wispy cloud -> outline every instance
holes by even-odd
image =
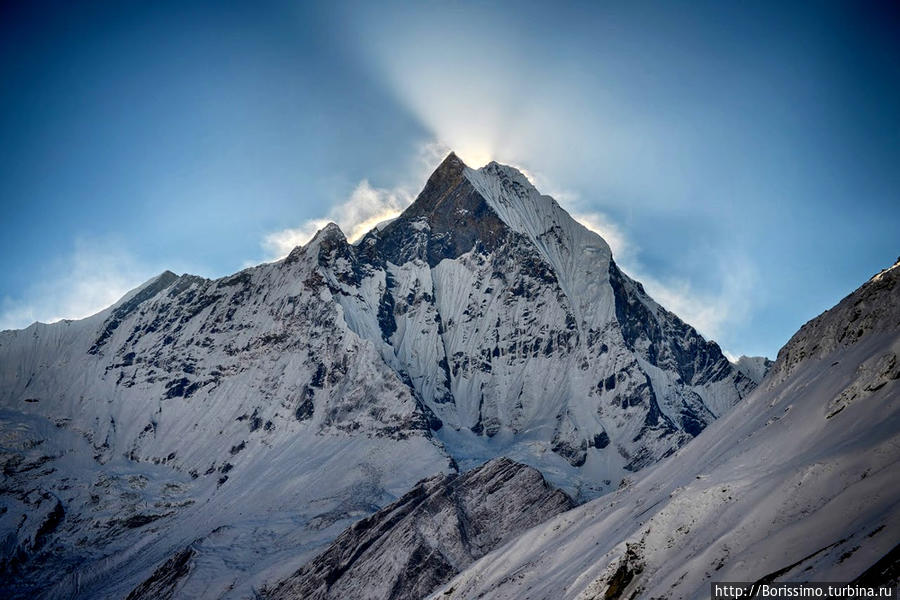
[[[284,258],[294,248],[305,244],[320,230],[330,222],[336,223],[351,242],[355,241],[379,223],[397,216],[414,201],[415,196],[431,172],[451,150],[447,145],[437,141],[421,144],[413,159],[409,179],[396,186],[388,188],[376,188],[366,179],[359,182],[348,199],[330,208],[326,214],[320,218],[310,219],[296,227],[271,232],[262,237],[261,246],[268,261]]]
[[[750,315],[753,307],[754,291],[759,283],[758,274],[752,262],[741,256],[715,258],[709,268],[717,273],[718,286],[714,289],[699,289],[689,280],[677,277],[653,276],[640,259],[640,249],[631,241],[622,228],[603,214],[593,213],[572,214],[574,218],[603,237],[610,246],[615,260],[629,276],[641,282],[648,294],[658,303],[698,330],[704,337],[723,343],[729,332]],[[730,360],[734,358],[723,346],[723,350]]]
[[[361,180],[347,200],[331,208],[326,217],[308,220],[296,228],[288,228],[266,234],[261,243],[268,259],[273,260],[283,258],[294,248],[305,244],[321,229],[331,222],[335,222],[352,242],[381,222],[394,217],[413,201],[413,196],[408,189],[401,187],[387,189],[374,187],[366,180]]]
[[[705,337],[716,341],[722,345],[730,332],[751,314],[759,283],[758,273],[752,263],[744,257],[715,258],[708,267],[716,273],[717,288],[711,289],[700,289],[687,279],[677,277],[653,276],[640,259],[640,249],[635,246],[620,227],[601,213],[573,214],[579,222],[602,236],[610,246],[615,260],[629,276],[641,282],[648,294],[661,305],[695,328]],[[723,346],[724,353],[733,360],[734,356]]]
[[[629,240],[621,228],[603,213],[598,212],[576,213],[571,216],[589,229],[599,234],[607,243],[617,261],[624,264],[631,263],[635,258],[637,247]]]
[[[759,286],[758,274],[750,261],[734,258],[730,260],[722,260],[710,266],[717,271],[718,288],[711,290],[698,290],[687,280],[675,278],[658,279],[640,270],[632,273],[644,286],[647,292],[661,305],[692,325],[706,337],[722,343],[729,330],[748,317],[753,307],[754,290]],[[729,357],[733,358],[726,348],[722,348]]]
[[[137,262],[120,243],[82,239],[77,241],[71,255],[60,261],[49,278],[35,283],[24,290],[19,297],[3,297],[0,301],[0,330],[23,328],[36,321],[49,323],[65,319],[80,319],[91,315],[111,305],[132,289],[155,274],[153,270]]]

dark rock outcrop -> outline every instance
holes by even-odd
[[[462,475],[439,476],[422,481],[398,501],[347,529],[325,552],[265,595],[272,600],[302,599],[307,600],[344,599],[419,600],[486,553],[525,530],[572,507],[572,502],[564,493],[549,486],[538,471],[505,458],[498,458]]]

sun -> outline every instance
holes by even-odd
[[[467,166],[477,169],[485,165],[494,159],[493,154],[488,147],[472,144],[464,144],[454,149],[457,154]]]

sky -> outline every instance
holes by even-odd
[[[800,326],[834,304],[900,255],[900,16],[896,3],[668,2],[200,2],[3,2],[0,20],[0,329],[93,314],[163,269],[215,277],[282,256],[330,220],[352,237],[411,203],[430,172],[452,148],[473,168],[494,160],[524,169],[539,188],[610,242],[616,261],[660,302],[720,344],[729,355],[774,355]]]

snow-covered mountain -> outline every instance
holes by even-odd
[[[428,424],[411,390],[379,357],[370,344],[349,332],[316,267],[320,239],[280,264],[265,265],[216,282],[164,274],[100,314],[83,321],[41,325],[0,335],[4,475],[0,532],[4,539],[0,583],[5,597],[33,597],[38,589],[50,597],[121,598],[152,575],[157,565],[188,549],[195,554],[188,578],[177,583],[184,597],[244,596],[273,573],[286,576],[351,523],[399,497],[424,476],[454,470],[450,457],[432,440]]]
[[[621,478],[675,452],[755,387],[754,372],[738,370],[713,343],[657,304],[614,264],[608,245],[533,187],[519,171],[494,163],[473,171],[451,153],[430,178],[416,201],[398,218],[351,245],[333,224],[284,259],[216,280],[164,272],[101,313],[85,319],[0,332],[0,412],[4,477],[0,516],[0,585],[7,596],[110,597],[148,593],[171,584],[190,597],[239,597],[291,573],[352,522],[395,500],[425,477],[467,469],[502,454],[539,469],[551,481],[582,500],[614,489]],[[184,576],[154,579],[165,563]]]
[[[709,598],[709,581],[849,581],[861,578],[881,584],[897,579],[897,544],[900,539],[900,487],[897,480],[900,446],[900,259],[894,266],[879,273],[839,304],[808,323],[783,347],[767,380],[745,400],[673,456],[642,472],[627,487],[549,520],[481,559],[431,597],[437,600],[480,598],[529,599]]]
[[[730,364],[715,343],[706,341],[692,328],[658,305],[615,265],[606,241],[571,218],[551,197],[541,195],[518,170],[494,163],[473,171],[451,153],[430,178],[420,196],[399,218],[365,236],[356,246],[345,245],[324,263],[332,266],[340,302],[351,330],[374,343],[386,363],[407,378],[416,394],[444,426],[434,434],[464,468],[501,454],[537,467],[576,496],[591,496],[613,489],[623,473],[635,471],[674,451],[754,388],[755,381]]]

